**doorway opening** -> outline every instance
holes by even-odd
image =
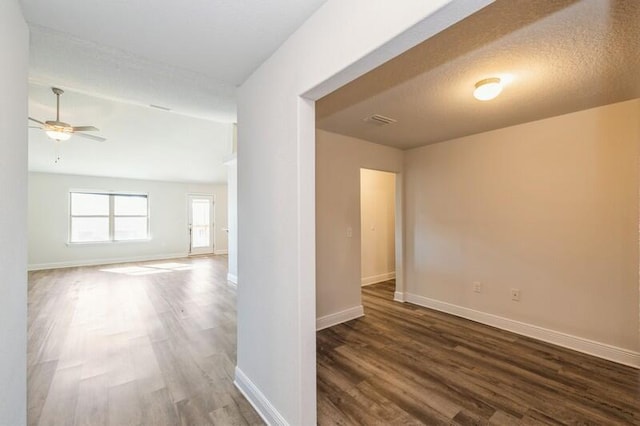
[[[390,299],[394,299],[396,284],[396,173],[360,168],[360,175],[361,261],[361,287],[376,285],[376,290],[388,292]]]
[[[213,213],[214,199],[213,195],[188,195],[188,217],[189,247],[189,255],[211,254],[214,253],[214,241],[213,237],[214,227],[214,220]]]

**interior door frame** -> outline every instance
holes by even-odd
[[[394,240],[395,250],[394,254],[395,258],[395,282],[394,301],[399,302],[406,302],[404,279],[404,250],[405,236],[404,232],[403,189],[403,175],[402,171],[395,170],[392,168],[375,168],[362,165],[358,168],[361,170],[364,169],[394,174],[395,178],[394,197]],[[360,203],[362,195],[360,192]],[[361,218],[362,212],[359,213]],[[361,180],[358,184],[361,185]]]
[[[188,252],[189,256],[195,255],[214,254],[216,245],[215,236],[215,194],[195,193],[188,193],[186,198],[187,200],[187,210],[186,214],[187,218]],[[206,198],[210,200],[210,240],[211,244],[210,247],[193,249],[192,244],[192,199],[203,199]]]

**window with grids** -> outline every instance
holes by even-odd
[[[149,239],[148,224],[148,196],[136,194],[89,193],[81,192],[70,192],[70,242],[75,243],[121,241],[136,240]]]

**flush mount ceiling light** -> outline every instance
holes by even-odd
[[[486,101],[491,100],[495,98],[501,93],[503,86],[500,78],[494,77],[478,81],[475,85],[475,89],[473,93],[475,98],[481,101]]]

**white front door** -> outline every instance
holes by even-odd
[[[214,226],[213,219],[213,196],[207,195],[189,195],[188,200],[188,221],[190,241],[190,254],[202,254],[214,252],[213,235]]]

